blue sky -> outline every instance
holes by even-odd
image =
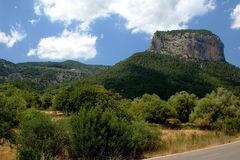
[[[16,63],[30,61],[62,61],[71,59],[90,64],[103,64],[112,65],[128,57],[134,53],[139,51],[143,51],[149,48],[152,34],[157,30],[167,30],[188,28],[195,29],[208,29],[220,36],[225,45],[225,57],[228,62],[240,67],[240,0],[134,0],[51,0],[0,0],[0,58],[2,58]]]

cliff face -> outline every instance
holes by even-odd
[[[224,45],[218,36],[214,35],[212,32],[205,30],[177,30],[175,31],[169,31],[165,32],[161,31],[157,31],[154,35],[152,41],[152,45],[150,49],[150,51],[158,53],[163,54],[177,55],[184,58],[192,60],[213,61],[225,61],[224,52]]]

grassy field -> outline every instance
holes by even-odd
[[[207,147],[223,144],[239,140],[239,135],[233,136],[228,136],[221,132],[212,131],[208,131],[193,129],[174,130],[170,129],[163,129],[161,139],[159,143],[159,147],[154,151],[150,151],[144,154],[144,158],[148,158],[157,156],[161,156],[176,153],[188,151]]]

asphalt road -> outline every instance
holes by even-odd
[[[214,147],[212,147],[204,149],[196,150],[188,152],[180,153],[172,155],[159,157],[147,159],[148,160],[240,160],[240,141],[232,143],[231,143]]]

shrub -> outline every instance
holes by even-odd
[[[174,118],[176,117],[176,113],[175,109],[170,106],[164,101],[160,99],[157,95],[153,95],[145,94],[141,97],[143,98],[138,98],[134,100],[131,104],[130,109],[129,107],[129,112],[138,119],[142,119],[149,122],[163,124],[165,123],[166,119],[170,118]]]
[[[59,110],[63,111],[67,113],[76,113],[82,108],[90,109],[94,106],[98,106],[102,108],[103,109],[113,108],[117,106],[118,105],[116,100],[114,100],[119,98],[118,95],[106,90],[103,86],[97,85],[79,84],[79,85],[67,87],[68,88],[63,88],[58,95],[57,94],[54,100],[54,105],[57,110]]]
[[[196,105],[196,103],[198,99],[195,94],[190,94],[184,91],[177,93],[169,98],[168,103],[175,109],[177,113],[178,119],[185,123],[189,121],[189,116],[194,109]]]
[[[51,95],[47,93],[45,95],[44,93],[40,99],[41,101],[41,109],[47,109],[52,106],[52,95]]]
[[[226,134],[233,135],[239,132],[240,132],[240,118],[226,118],[224,121],[223,126],[223,130]]]
[[[18,121],[17,117],[18,113],[24,109],[25,109],[26,105],[26,103],[21,97],[15,96],[8,97],[1,93],[0,94],[0,139],[7,139],[11,141],[12,142],[14,142],[15,132],[12,130],[18,126]]]
[[[72,149],[72,153],[73,159],[130,159],[136,158],[140,156],[144,149],[150,146],[157,136],[154,136],[143,123],[127,121],[127,120],[119,118],[113,113],[107,112],[103,112],[100,108],[96,108],[89,111],[85,109],[81,109],[78,115],[71,117],[70,124],[72,132],[71,137]]]
[[[202,128],[209,128],[221,130],[222,129],[224,124],[229,122],[223,122],[225,119],[238,118],[240,117],[240,102],[239,98],[234,95],[233,94],[233,93],[222,88],[218,88],[217,90],[212,92],[212,93],[205,96],[205,97],[198,101],[197,105],[194,110],[194,111],[190,116],[190,120]]]
[[[58,155],[61,151],[62,147],[62,143],[66,142],[65,141],[64,136],[59,136],[64,134],[60,131],[60,127],[58,127],[53,123],[49,117],[37,111],[33,110],[29,110],[24,113],[20,123],[20,132],[18,137],[19,149],[18,147],[19,155],[19,159],[26,160],[24,159],[33,160],[46,159],[50,159]]]

